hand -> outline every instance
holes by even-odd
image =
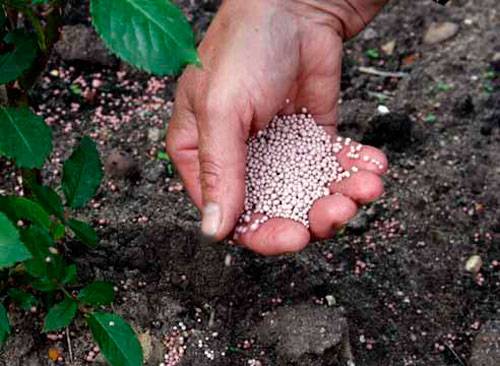
[[[203,68],[188,67],[179,81],[173,116],[169,124],[167,139],[167,149],[183,180],[186,188],[195,205],[203,211],[202,232],[220,241],[231,233],[243,209],[246,153],[246,141],[251,134],[265,127],[274,115],[295,113],[305,106],[330,135],[336,136],[337,109],[340,83],[343,38],[352,36],[361,30],[365,22],[375,15],[383,2],[372,0],[373,5],[363,5],[362,14],[344,0],[335,1],[307,0],[226,0],[217,14],[199,48]],[[288,219],[276,218],[269,220],[256,231],[245,234],[239,239],[242,244],[259,253],[270,255],[301,250],[312,238],[327,238],[356,214],[358,204],[370,202],[382,194],[383,187],[380,175],[387,169],[387,160],[382,152],[372,147],[365,147],[361,154],[382,162],[383,169],[361,159],[355,162],[361,170],[350,178],[331,186],[332,195],[319,199],[310,211],[310,228]],[[354,163],[347,158],[345,149],[337,157],[346,170]]]

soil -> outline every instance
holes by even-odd
[[[104,160],[120,151],[132,171],[108,172],[96,199],[78,215],[96,225],[102,241],[98,249],[89,251],[75,241],[66,242],[67,251],[76,259],[82,284],[94,278],[111,280],[119,287],[115,310],[129,320],[140,333],[150,334],[152,351],[148,364],[157,366],[165,353],[174,351],[172,344],[184,337],[185,353],[178,365],[341,365],[332,354],[341,337],[336,332],[347,335],[356,365],[468,365],[475,337],[484,322],[499,320],[500,296],[500,215],[498,211],[500,184],[500,68],[500,9],[497,0],[454,0],[454,6],[441,7],[428,0],[402,0],[389,5],[367,30],[346,45],[342,85],[342,113],[341,134],[381,147],[390,157],[391,169],[385,178],[386,192],[382,199],[362,209],[357,218],[333,239],[312,244],[301,253],[267,259],[226,243],[208,244],[198,240],[199,216],[175,177],[169,177],[166,163],[156,157],[164,147],[161,136],[171,112],[175,80],[154,78],[125,66],[102,66],[81,62],[68,62],[55,55],[32,96],[38,110],[53,127],[55,150],[44,177],[48,183],[60,181],[61,161],[84,133],[97,140]],[[66,339],[54,342],[40,333],[42,314],[25,314],[15,309],[11,314],[15,330],[0,357],[0,366],[50,365],[47,354],[49,347],[59,347],[68,365],[82,366],[93,345],[82,322],[71,326],[72,364]],[[183,1],[183,5],[201,35],[217,8],[217,1]],[[452,21],[460,25],[455,37],[431,46],[421,43],[424,32],[432,22]],[[311,346],[298,353],[290,334],[310,334],[324,332],[331,337],[327,347]],[[299,313],[323,314],[317,322],[310,315],[305,322],[289,320],[295,327],[279,326],[273,339],[264,320],[275,314],[280,319],[293,319]],[[17,183],[11,165],[0,160],[2,191],[11,192]],[[406,77],[381,77],[360,72],[360,66],[405,73]],[[472,255],[479,254],[484,262],[479,272],[473,275],[464,269],[466,260]],[[68,17],[68,24],[86,23],[85,7],[77,5],[82,13]],[[348,329],[324,328],[322,321],[337,317]],[[394,39],[396,46],[392,55],[387,55],[379,48]],[[366,50],[379,49],[379,57],[368,57]],[[391,112],[382,115],[376,110],[381,103]]]

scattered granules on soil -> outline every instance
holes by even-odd
[[[267,127],[249,139],[246,172],[245,212],[241,217],[235,232],[236,237],[249,231],[255,231],[262,224],[271,218],[278,217],[291,219],[309,227],[309,211],[316,200],[330,194],[329,187],[332,182],[339,182],[357,172],[358,168],[354,166],[345,171],[335,156],[348,146],[347,158],[359,160],[362,144],[352,143],[351,139],[338,137],[334,143],[331,138],[321,126],[317,125],[311,114],[304,108],[303,113],[283,116],[276,116]],[[261,214],[259,218],[252,221],[252,214]],[[370,162],[380,167],[380,162],[374,160]]]

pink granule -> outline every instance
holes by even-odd
[[[246,172],[246,188],[244,213],[241,217],[235,232],[236,236],[255,230],[262,224],[271,218],[276,217],[291,219],[309,227],[309,212],[315,201],[330,194],[329,186],[333,182],[339,182],[359,170],[354,166],[348,171],[344,170],[335,156],[345,147],[351,148],[347,154],[350,159],[358,159],[363,145],[351,144],[351,140],[339,138],[334,142],[322,127],[318,125],[310,114],[304,109],[302,114],[276,116],[267,127],[249,139]],[[253,220],[253,214],[260,214],[258,219]]]

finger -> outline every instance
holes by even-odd
[[[374,201],[383,194],[384,189],[382,180],[380,176],[372,172],[362,170],[339,182],[335,182],[331,184],[330,189],[332,193],[340,193],[356,202],[360,204],[365,204]]]
[[[354,166],[358,168],[358,169],[370,171],[380,175],[384,174],[388,168],[388,161],[386,155],[380,150],[374,147],[366,145],[362,145],[356,142],[351,142],[351,140],[346,138],[337,138],[336,143],[342,144],[342,149],[336,156],[344,170],[349,170]]]
[[[200,182],[203,205],[202,216],[202,231],[206,236],[215,240],[220,240],[227,236],[233,229],[243,209],[245,185],[244,181],[246,157],[246,142],[248,135],[248,130],[246,126],[250,126],[250,121],[243,118],[251,119],[250,115],[241,114],[241,110],[234,108],[238,103],[239,98],[223,97],[223,92],[219,90],[219,97],[213,98],[209,97],[197,115],[198,125]]]
[[[310,234],[306,227],[300,223],[289,219],[279,218],[272,218],[259,226],[256,230],[250,230],[251,223],[245,227],[249,228],[243,233],[239,235],[238,240],[242,245],[255,252],[264,255],[279,255],[289,253],[297,252],[303,249],[310,241]],[[258,217],[256,215],[253,220]]]
[[[182,180],[186,189],[194,204],[201,209],[202,203],[202,199],[199,175],[198,142],[198,135],[195,116],[191,111],[187,102],[181,95],[182,92],[178,92],[176,99],[173,116],[169,122],[166,139],[166,150]]]
[[[335,231],[343,226],[352,218],[356,215],[357,209],[356,203],[351,199],[341,194],[334,194],[318,199],[313,205],[309,214],[310,225],[310,229],[314,236],[320,239],[326,239],[331,237]]]

